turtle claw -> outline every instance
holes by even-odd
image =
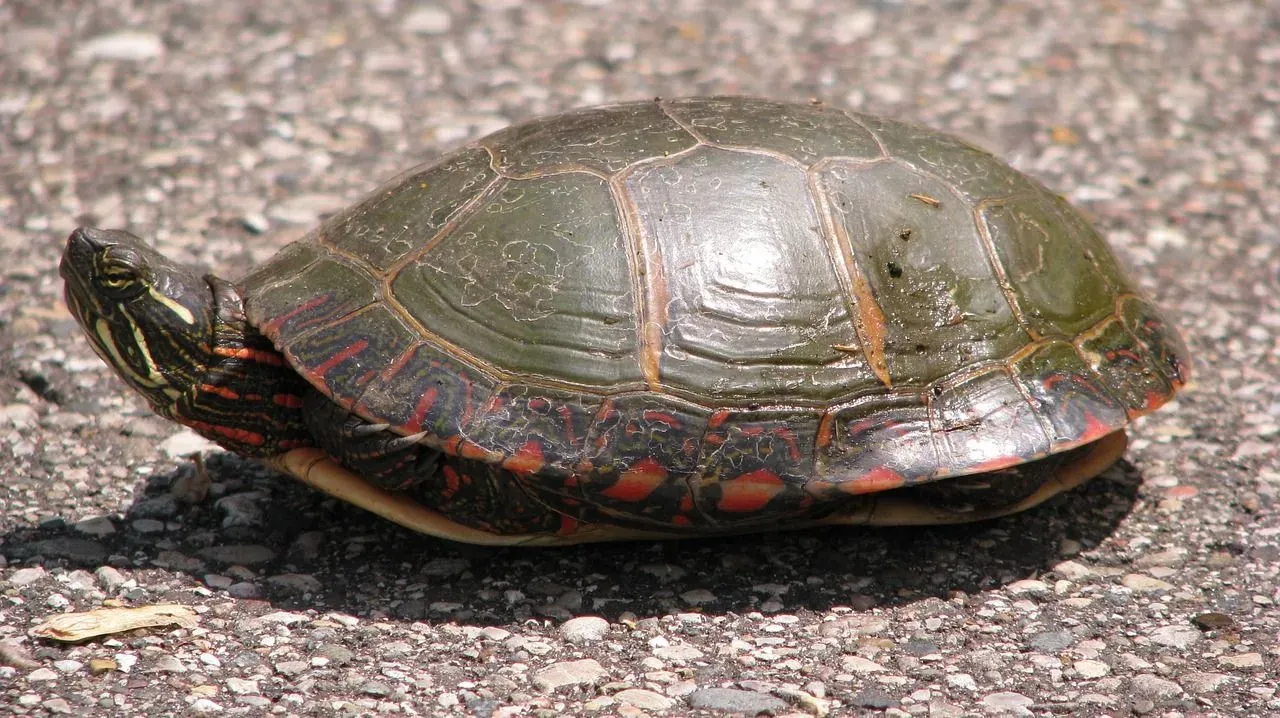
[[[208,473],[201,452],[196,452],[187,456],[192,462],[192,467],[190,471],[182,471],[174,481],[170,488],[170,494],[180,502],[190,505],[195,505],[203,502],[208,495],[212,485],[212,480]]]
[[[406,436],[401,436],[388,440],[383,444],[384,452],[389,454],[409,449],[419,444],[426,437],[430,435],[426,431]]]
[[[390,428],[390,424],[386,423],[362,423],[354,425],[347,426],[347,433],[354,438],[361,438],[380,433]]]

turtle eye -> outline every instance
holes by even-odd
[[[100,254],[95,280],[104,292],[118,299],[125,299],[141,293],[145,288],[141,257],[131,250],[118,247],[109,247]]]

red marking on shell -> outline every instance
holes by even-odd
[[[833,438],[834,415],[829,413],[823,415],[820,420],[815,440],[816,449],[824,449],[829,446]]]
[[[501,396],[497,394],[493,394],[486,403],[483,409],[484,413],[492,413],[502,408],[504,402]]]
[[[654,410],[645,410],[642,414],[644,420],[650,422],[656,422],[665,424],[673,428],[680,428],[682,424],[676,417],[668,413]]]
[[[692,494],[687,493],[683,495],[679,504],[679,511],[684,514],[687,514],[693,511],[694,507],[694,502]]]
[[[218,425],[192,420],[185,420],[184,423],[201,433],[218,435],[249,446],[262,446],[265,442],[265,437],[261,434],[236,427]]]
[[[557,535],[566,536],[571,535],[577,532],[581,523],[575,518],[563,515],[560,516],[560,526],[557,531]]]
[[[1145,411],[1153,411],[1157,408],[1165,403],[1169,397],[1156,391],[1148,391],[1146,394],[1146,400]]]
[[[273,396],[272,399],[273,403],[286,408],[297,409],[302,407],[303,403],[302,398],[296,395],[280,393]]]
[[[675,515],[671,517],[671,523],[674,525],[687,527],[692,525],[692,521],[688,517],[680,515]]]
[[[855,495],[879,492],[899,488],[906,483],[906,478],[893,469],[887,466],[878,466],[870,471],[851,480],[839,483],[838,488],[845,493]]]
[[[1116,349],[1106,352],[1106,358],[1110,361],[1114,362],[1118,358],[1123,358],[1134,363],[1142,364],[1142,359],[1134,350],[1120,348],[1122,349]]]
[[[229,387],[218,386],[205,383],[198,386],[199,391],[216,395],[229,400],[237,400],[242,399],[240,395]]]
[[[240,359],[273,366],[284,366],[285,362],[282,356],[273,351],[255,349],[244,347],[215,347],[213,353],[217,356]]]
[[[784,481],[775,473],[762,468],[739,476],[731,480],[720,482],[721,496],[717,506],[720,511],[731,513],[748,513],[761,510],[779,493],[784,490]]]
[[[727,420],[730,415],[730,410],[722,409],[714,412],[708,419],[708,427],[714,429],[719,427]]]
[[[324,304],[332,298],[330,294],[321,294],[311,299],[283,314],[264,323],[262,327],[263,332],[269,336],[274,336],[281,325],[294,317]],[[295,328],[299,329],[327,318],[328,317],[318,317]]]
[[[617,500],[627,502],[637,502],[646,498],[668,480],[668,472],[660,463],[652,458],[644,458],[634,464],[622,474],[616,483],[601,492],[605,496]]]
[[[317,366],[310,372],[313,376],[319,379],[323,379],[325,375],[335,367],[340,364],[364,351],[369,345],[368,339],[361,339],[352,343]]]
[[[1084,411],[1085,426],[1084,430],[1080,436],[1071,443],[1076,444],[1081,444],[1090,443],[1099,439],[1115,430],[1116,428],[1099,419],[1092,412]]]
[[[434,404],[438,396],[438,392],[437,388],[433,386],[426,390],[419,399],[409,421],[404,427],[406,434],[416,434],[423,430],[422,427],[428,412]]]
[[[466,440],[460,440],[456,443],[458,456],[464,458],[488,462],[498,459],[502,455],[493,453],[474,443]]]
[[[774,432],[786,443],[787,447],[788,455],[792,462],[799,462],[801,458],[801,453],[796,436],[789,428],[781,427]]]
[[[542,446],[533,440],[529,440],[514,454],[502,462],[503,467],[513,472],[529,476],[541,470],[546,464]]]
[[[1151,412],[1162,405],[1169,399],[1171,395],[1164,395],[1157,391],[1148,389],[1145,393],[1144,403],[1140,407],[1134,408],[1126,408],[1126,414],[1131,420]]]
[[[568,406],[562,405],[558,407],[557,412],[560,416],[563,422],[565,429],[565,436],[570,446],[577,444],[573,430],[573,416],[572,411]]]
[[[452,497],[460,488],[462,483],[460,475],[452,466],[446,465],[443,469],[445,480],[444,498]]]
[[[550,404],[545,398],[539,397],[534,397],[527,402],[528,408],[533,411],[544,412],[550,408]]]

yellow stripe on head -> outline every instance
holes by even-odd
[[[140,387],[150,389],[159,389],[169,384],[164,376],[160,373],[151,356],[143,335],[131,318],[125,316],[132,328],[139,354],[147,369],[147,375],[143,376],[136,371],[132,364],[120,351],[107,320],[100,318],[95,322],[95,330],[100,346],[110,353],[112,365],[128,380]]]
[[[179,317],[182,321],[188,325],[195,325],[195,317],[189,309],[178,302],[158,291],[154,285],[148,287],[148,292],[152,299],[167,308]]]

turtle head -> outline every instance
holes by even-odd
[[[69,236],[59,269],[65,283],[65,301],[97,352],[130,385],[158,409],[169,407],[202,370],[213,331],[214,306],[211,288],[201,276],[174,263],[146,245],[141,239],[125,231],[78,228]]]
[[[234,286],[213,276],[199,274],[168,259],[126,231],[79,228],[70,234],[60,265],[67,305],[82,327],[96,351],[126,383],[147,399],[156,413],[190,427],[234,452],[263,457],[310,442],[300,414],[302,382],[267,339],[246,324],[240,297]]]

